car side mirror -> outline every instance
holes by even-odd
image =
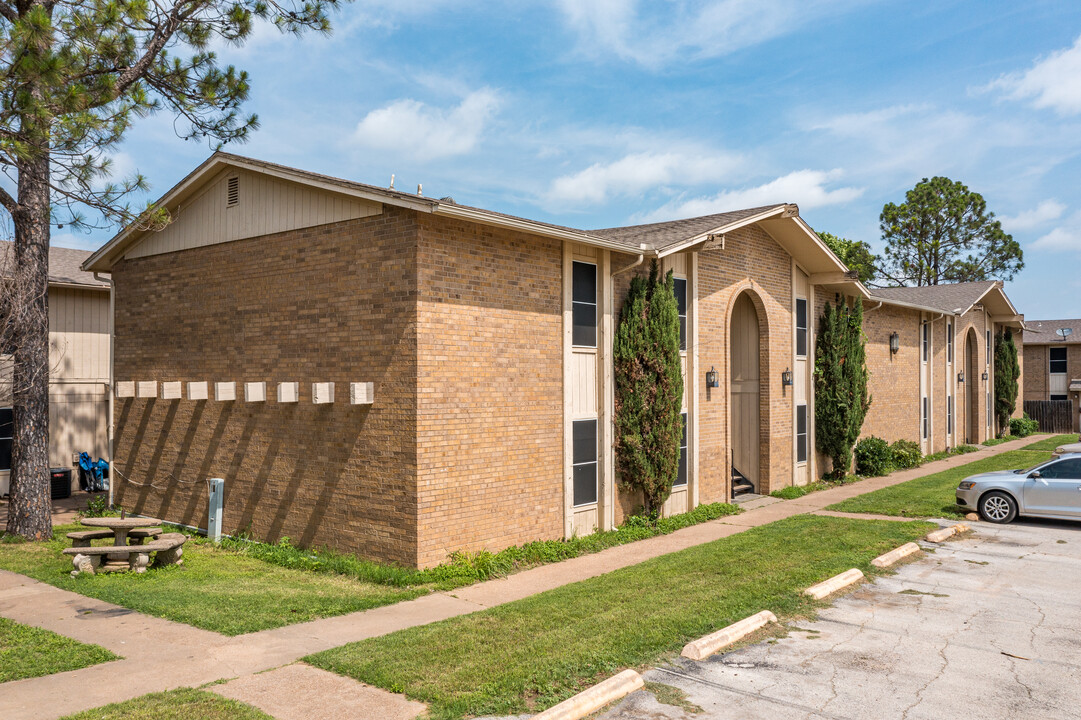
[[[1037,470],[1032,472],[1029,476],[1029,478],[1034,479],[1039,479],[1042,477],[1041,472]]]

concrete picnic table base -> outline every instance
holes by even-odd
[[[102,517],[100,518],[85,518],[80,521],[82,525],[90,527],[103,527],[112,530],[114,534],[114,546],[128,546],[128,534],[130,530],[142,527],[161,524],[161,520],[154,518],[130,518]],[[128,568],[129,552],[110,554],[102,565],[102,570],[108,570],[111,563],[118,566],[110,569],[119,570],[121,562],[126,570]]]

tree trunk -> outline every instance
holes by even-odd
[[[13,373],[13,401],[14,429],[12,446],[11,493],[7,525],[7,532],[36,540],[49,538],[52,534],[48,439],[49,435],[49,369],[48,264],[50,221],[49,161],[47,154],[22,162],[18,174],[18,197],[19,209],[14,218],[15,262],[17,281],[13,301],[18,305],[12,314],[17,320]]]

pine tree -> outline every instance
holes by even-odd
[[[1010,330],[1006,328],[1005,332],[1000,332],[995,336],[994,355],[995,364],[994,371],[995,412],[1000,432],[1004,432],[1009,426],[1009,420],[1016,408],[1016,401],[1018,393],[1018,381],[1020,373],[1017,349]]]
[[[623,485],[642,491],[646,512],[653,517],[669,497],[678,472],[682,427],[681,413],[683,393],[683,382],[679,348],[680,340],[679,317],[674,292],[674,280],[671,271],[662,280],[655,260],[648,277],[634,276],[622,309],[613,348],[615,392],[615,450],[617,469]]]
[[[863,312],[861,299],[857,299],[853,307],[826,304],[820,325],[816,348],[815,371],[815,436],[817,449],[832,459],[832,476],[839,479],[844,477],[851,467],[852,451],[871,403],[867,388],[868,373],[865,360],[865,340],[862,327]]]
[[[244,140],[257,125],[255,116],[243,116],[239,110],[249,91],[248,74],[219,64],[211,48],[217,43],[243,44],[258,17],[271,22],[284,32],[329,31],[327,12],[341,0],[68,0],[0,0],[0,62],[4,65],[0,86],[0,161],[16,192],[0,187],[0,209],[8,214],[14,233],[14,281],[6,308],[11,328],[14,429],[10,501],[7,532],[39,540],[52,534],[48,481],[49,392],[48,257],[51,225],[84,226],[99,222],[158,226],[168,219],[161,210],[130,208],[124,199],[147,186],[139,174],[114,183],[110,157],[136,119],[164,110],[176,116],[175,130],[184,137],[216,144]]]

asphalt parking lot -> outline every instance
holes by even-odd
[[[956,717],[989,719],[1081,718],[1081,524],[1026,521],[1004,526],[973,522],[974,533],[933,548],[921,559],[838,600],[815,621],[793,624],[787,636],[698,662],[683,660],[645,673],[645,680],[679,688],[703,712],[658,703],[650,692],[637,691],[600,717],[610,720],[698,720],[724,718],[785,720],[798,718],[935,720]]]

